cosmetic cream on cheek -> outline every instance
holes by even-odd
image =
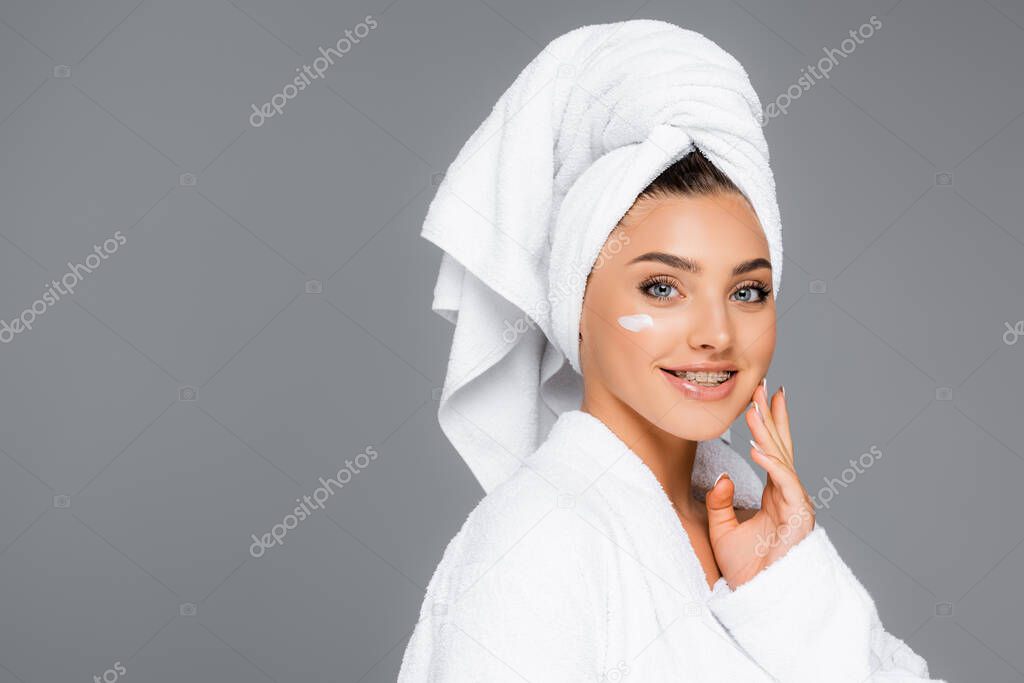
[[[626,329],[634,332],[638,332],[653,326],[653,320],[651,316],[647,314],[636,314],[618,317],[619,324]]]

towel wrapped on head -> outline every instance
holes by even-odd
[[[437,417],[442,429],[487,492],[506,479],[543,440],[557,416],[582,404],[578,335],[586,279],[608,237],[642,191],[665,169],[696,147],[742,191],[754,208],[768,241],[776,297],[781,289],[782,255],[781,225],[759,99],[739,61],[700,33],[664,21],[644,19],[579,27],[551,41],[514,80],[450,165],[427,212],[421,235],[444,250],[431,308],[456,326]],[[735,475],[737,507],[758,507],[762,485],[725,437],[699,443],[692,482],[699,497],[723,469]]]

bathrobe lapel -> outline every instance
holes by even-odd
[[[573,495],[601,497],[600,505],[576,507],[581,515],[610,510],[618,517],[618,524],[610,525],[594,519],[594,529],[622,528],[626,532],[620,537],[607,539],[627,556],[622,560],[635,563],[642,569],[655,598],[660,594],[669,599],[654,599],[659,621],[666,625],[678,616],[680,601],[702,605],[712,594],[705,579],[703,568],[669,498],[651,470],[636,453],[596,417],[578,409],[562,413],[552,428],[547,445],[536,454],[538,458],[557,458],[562,466],[569,466],[584,475],[582,488]],[[707,481],[711,473],[729,472],[746,503],[756,498],[755,504],[745,507],[758,507],[761,482],[746,462],[722,442],[720,448],[698,450],[692,486],[701,499],[712,482]],[[709,626],[729,638],[728,634],[714,618],[708,616]]]

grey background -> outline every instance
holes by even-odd
[[[121,662],[127,681],[394,681],[431,570],[482,493],[437,426],[436,411],[452,328],[429,309],[440,253],[417,235],[437,179],[504,89],[548,40],[579,25],[638,17],[665,19],[708,35],[744,63],[765,105],[874,14],[883,26],[766,127],[782,208],[786,253],[778,349],[768,381],[789,391],[801,476],[811,494],[874,445],[885,455],[818,513],[842,554],[875,598],[886,627],[927,658],[935,677],[988,682],[1024,680],[1024,530],[1022,526],[1024,341],[1007,331],[1024,318],[1019,282],[1024,253],[1020,202],[1024,165],[1024,8],[1020,2],[742,0],[729,2],[452,0],[372,2],[241,0],[1,0],[0,22],[0,318],[10,321],[117,229],[127,244],[0,351],[0,681],[90,681]],[[344,463],[371,445],[381,455],[263,557],[249,556],[250,534],[263,534]],[[369,14],[379,25],[264,126],[252,128],[248,114]]]

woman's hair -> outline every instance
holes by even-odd
[[[733,192],[745,197],[744,193],[696,147],[692,151],[678,160],[665,170],[638,195],[637,201],[644,198],[665,198],[675,195],[707,195]]]

